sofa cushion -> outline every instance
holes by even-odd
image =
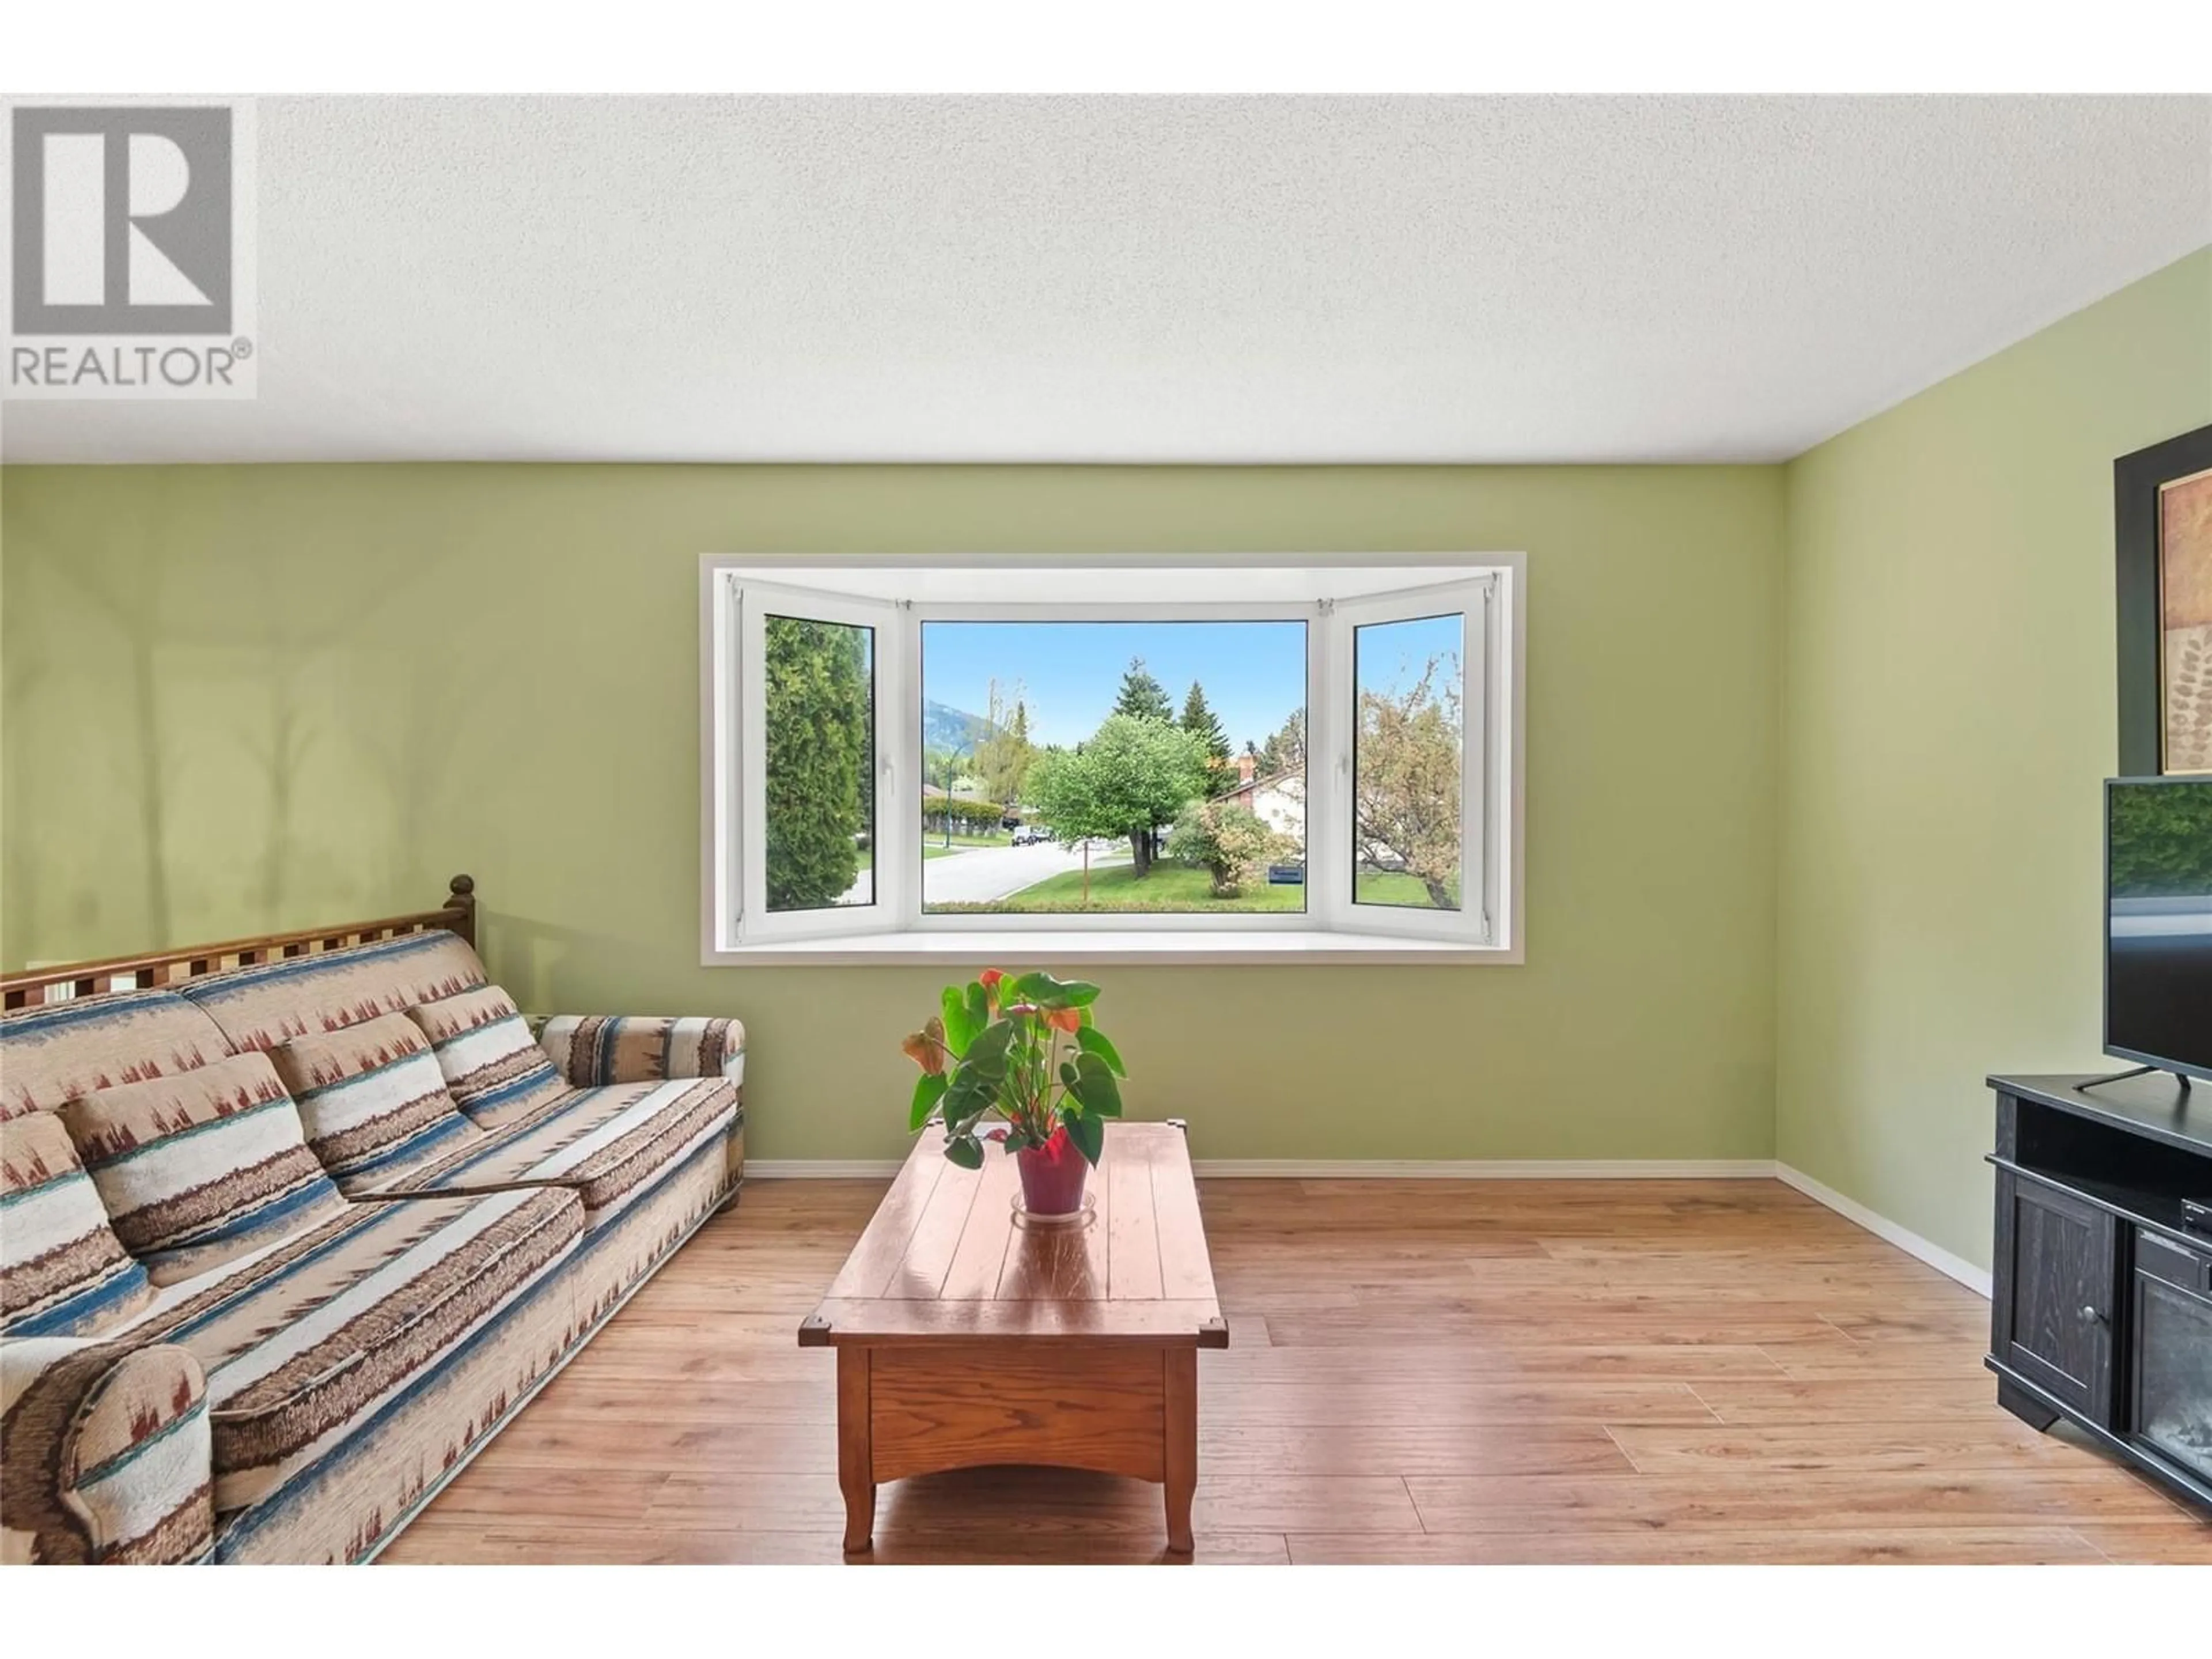
[[[213,1535],[210,1431],[203,1369],[191,1353],[173,1346],[33,1337],[0,1343],[0,1444],[6,1447],[6,1480],[0,1498],[0,1559],[11,1563],[153,1565],[195,1561],[206,1554]]]
[[[143,1267],[125,1250],[61,1121],[51,1113],[34,1112],[0,1123],[0,1331],[23,1336],[88,1336],[129,1317],[149,1300],[153,1292]]]
[[[289,1040],[267,1052],[298,1109],[309,1146],[343,1192],[351,1196],[373,1194],[483,1139],[483,1132],[457,1109],[425,1036],[408,1015],[395,1012],[329,1033],[313,1033]]]
[[[486,986],[470,992],[424,1003],[409,1011],[428,1039],[452,1095],[461,1109],[482,1127],[495,1129],[526,1121],[568,1092],[568,1087],[534,1040],[512,1000],[497,986]]]
[[[17,1011],[0,1019],[0,1118],[34,1110],[57,1111],[72,1098],[113,1085],[190,1071],[234,1052],[215,1022],[174,991],[155,989],[109,994]]]
[[[215,1509],[227,1514],[265,1497],[432,1378],[445,1362],[545,1277],[574,1249],[584,1230],[581,1207],[572,1193],[531,1188],[484,1195],[348,1205],[339,1216],[230,1267],[170,1287],[127,1331],[131,1337],[181,1345],[204,1365],[212,1413]]]
[[[727,1131],[739,1109],[736,1086],[722,1079],[675,1079],[573,1091],[494,1133],[485,1146],[465,1151],[417,1178],[410,1189],[422,1192],[478,1191],[520,1183],[554,1184],[572,1189],[580,1197],[593,1228],[603,1224],[704,1142]]]
[[[539,1044],[572,1086],[585,1087],[680,1078],[727,1077],[742,1082],[745,1036],[742,1023],[729,1018],[663,1018],[594,1015],[554,1017],[539,1031]]]
[[[70,1103],[61,1114],[119,1238],[158,1285],[188,1278],[343,1211],[346,1203],[307,1147],[298,1113],[265,1054],[248,1054],[222,1060],[187,1073],[97,1091]]]
[[[232,970],[185,986],[180,994],[210,1018],[236,1049],[266,1048],[293,1036],[337,1029],[481,985],[485,978],[482,964],[466,942],[441,928]]]

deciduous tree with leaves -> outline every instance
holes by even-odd
[[[1358,747],[1353,790],[1355,855],[1364,866],[1402,870],[1419,879],[1436,908],[1457,909],[1462,844],[1462,717],[1457,658],[1432,657],[1412,687],[1394,696],[1375,689],[1360,691],[1358,711]]]
[[[1024,793],[1063,842],[1128,836],[1139,880],[1150,872],[1154,830],[1174,821],[1187,803],[1205,794],[1207,775],[1206,750],[1197,738],[1173,725],[1116,714],[1108,718],[1093,738],[1076,750],[1048,750],[1030,773]],[[1085,848],[1085,902],[1088,902],[1088,852]]]
[[[1012,805],[1018,802],[1024,780],[1038,753],[1030,734],[1028,708],[1018,685],[1010,702],[996,680],[992,681],[988,690],[988,716],[993,733],[976,746],[973,763],[987,793],[1000,805]]]

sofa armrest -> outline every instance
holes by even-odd
[[[538,1036],[542,1048],[571,1087],[587,1087],[685,1078],[726,1078],[742,1084],[744,1061],[744,1030],[735,1018],[586,1016],[556,1016],[546,1021]]]
[[[161,1564],[193,1561],[206,1554],[213,1536],[212,1448],[204,1375],[198,1359],[182,1346],[58,1338],[0,1340],[0,1553],[8,1562]]]

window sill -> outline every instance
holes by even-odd
[[[1478,947],[1429,939],[1358,933],[1313,930],[1240,933],[1163,929],[1143,931],[915,931],[766,944],[708,951],[702,959],[705,967],[819,966],[1115,963],[1136,965],[1518,965],[1523,958],[1518,947]]]

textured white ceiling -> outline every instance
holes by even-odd
[[[10,404],[0,443],[9,461],[398,459],[1200,462],[1528,462],[1761,460],[1787,457],[2212,239],[2212,99],[283,99],[259,102],[259,390],[258,402]]]

